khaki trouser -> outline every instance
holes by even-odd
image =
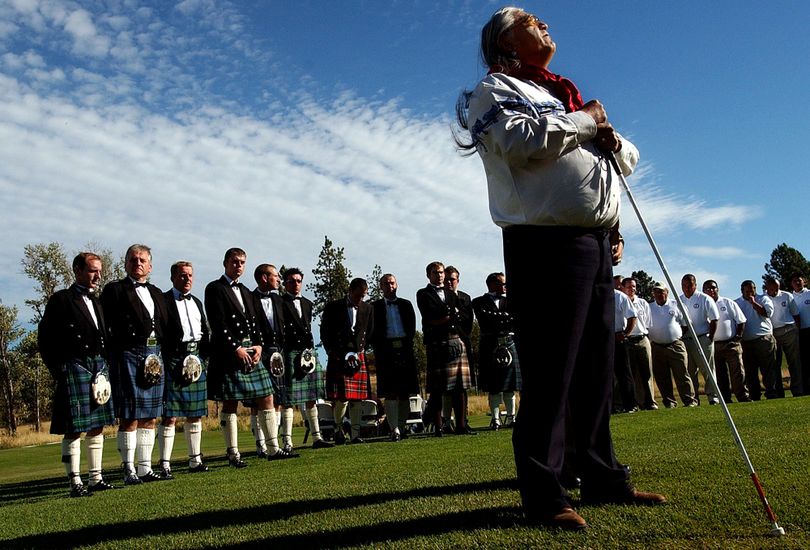
[[[733,392],[739,402],[751,401],[745,379],[745,370],[743,364],[742,346],[738,340],[731,339],[723,341],[714,341],[716,374],[723,398],[727,402],[731,402],[731,392]],[[729,390],[729,377],[731,382],[731,387]]]
[[[688,335],[684,335],[683,340],[687,350],[688,356],[688,372],[694,387],[696,400],[699,404],[699,372],[703,364],[696,345],[693,339]],[[713,343],[706,334],[698,336],[700,346],[707,361],[712,375],[716,374],[715,373]],[[708,377],[704,374],[704,392],[711,401],[719,401],[719,397],[708,382]]]
[[[795,324],[789,324],[772,330],[777,343],[777,368],[781,368],[780,354],[784,354],[787,361],[791,379],[790,386],[790,390],[794,396],[801,395],[804,393],[802,378],[803,373],[800,353],[799,336],[799,331]],[[784,390],[780,383],[776,389],[779,395],[784,395]]]
[[[645,336],[636,342],[634,336],[625,340],[624,344],[626,349],[631,370],[633,374],[635,387],[636,401],[641,409],[650,409],[655,405],[653,380],[652,373],[652,364],[650,344],[649,338]]]
[[[677,388],[682,401],[685,406],[696,404],[694,388],[687,371],[688,355],[684,344],[680,339],[667,344],[652,343],[652,358],[655,381],[658,386],[664,405],[671,408],[676,405],[673,389],[672,379],[674,377]]]

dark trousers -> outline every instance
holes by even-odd
[[[614,297],[609,243],[605,231],[576,228],[513,226],[503,231],[506,275],[509,286],[509,309],[515,320],[515,339],[523,376],[521,405],[513,435],[513,441],[519,487],[524,508],[527,514],[553,512],[568,504],[568,495],[559,482],[565,458],[566,434],[573,438],[575,469],[581,477],[583,499],[628,491],[627,473],[615,458],[609,426],[612,397],[614,350]],[[554,269],[537,269],[536,260],[540,251],[555,264]],[[559,291],[562,282],[568,290]]]
[[[634,409],[637,405],[635,384],[633,375],[628,358],[625,344],[616,340],[614,354],[614,373],[616,384],[615,386],[618,391],[613,401],[614,405],[614,409],[622,409],[626,411]],[[620,407],[617,403],[621,403]]]
[[[800,351],[803,386],[803,395],[810,395],[810,327],[800,329],[799,334],[799,345]]]

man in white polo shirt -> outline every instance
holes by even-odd
[[[804,395],[798,324],[800,320],[798,307],[791,293],[781,290],[779,281],[774,278],[768,278],[765,283],[766,293],[773,303],[774,307],[774,313],[771,319],[773,327],[773,334],[777,344],[777,358],[776,363],[781,375],[781,360],[783,353],[787,361],[790,374],[790,390],[794,397]],[[779,397],[784,397],[784,390],[781,384],[777,384],[776,390]]]
[[[630,300],[636,313],[636,323],[625,342],[629,362],[634,378],[636,398],[639,407],[645,410],[656,410],[658,407],[654,399],[654,389],[653,384],[651,351],[648,336],[648,328],[650,311],[649,304],[643,299],[637,296],[637,281],[632,278],[625,278],[622,282],[623,290]]]
[[[714,343],[716,378],[722,396],[726,403],[730,403],[732,390],[738,402],[746,402],[751,401],[745,379],[741,341],[745,325],[746,318],[735,301],[719,296],[719,287],[716,281],[710,279],[703,283],[703,292],[712,298],[717,305],[719,316],[716,330],[714,334]]]
[[[758,373],[762,373],[762,381],[765,386],[765,397],[769,399],[777,398],[776,385],[781,383],[781,373],[776,364],[776,342],[773,336],[771,319],[774,309],[772,301],[766,295],[757,295],[755,283],[749,279],[741,284],[741,296],[735,300],[747,319],[742,336],[743,359],[745,367],[746,379],[751,399],[755,401],[760,400],[762,392]]]
[[[799,274],[795,274],[791,279],[791,285],[793,289],[793,297],[798,309],[800,321],[799,328],[799,343],[802,367],[802,375],[803,387],[810,393],[810,291],[805,286],[805,278]]]
[[[654,301],[650,305],[650,318],[649,337],[652,343],[652,353],[653,371],[665,408],[676,408],[672,382],[674,377],[682,402],[687,407],[697,406],[692,381],[687,372],[688,355],[684,344],[681,339],[683,318],[674,300],[668,299],[668,290],[662,283],[656,283],[653,289]]]
[[[683,293],[680,298],[689,317],[698,339],[697,343],[688,331],[684,330],[683,340],[686,346],[689,358],[688,365],[688,371],[695,390],[695,396],[699,405],[699,373],[702,363],[699,355],[698,346],[702,349],[710,370],[714,375],[714,353],[712,343],[719,315],[715,303],[708,296],[697,290],[696,277],[692,274],[684,274],[681,282]],[[704,384],[704,389],[710,404],[719,404],[719,398],[709,384]],[[704,380],[708,379],[704,375]]]

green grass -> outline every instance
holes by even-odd
[[[234,546],[280,548],[353,547],[440,548],[805,548],[810,547],[810,450],[808,444],[810,398],[731,405],[731,410],[780,523],[788,531],[785,538],[768,538],[769,524],[719,408],[661,410],[613,417],[613,433],[618,456],[632,467],[634,481],[641,489],[664,492],[672,500],[668,506],[656,508],[609,506],[579,508],[591,526],[585,533],[566,533],[527,526],[520,517],[509,431],[483,432],[476,437],[412,438],[394,445],[386,441],[322,450],[301,449],[301,459],[270,463],[247,456],[250,466],[243,470],[229,469],[223,458],[221,433],[205,432],[204,445],[211,472],[188,476],[182,460],[175,461],[175,481],[124,488],[85,499],[69,499],[58,445],[0,451],[0,547],[59,547],[83,545],[101,548],[189,548]],[[106,440],[105,463],[110,481],[120,482],[115,440]],[[185,455],[184,438],[178,433],[175,457]],[[244,451],[254,448],[249,432],[239,439]],[[472,424],[483,425],[488,419],[478,416]]]

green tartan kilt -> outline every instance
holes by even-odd
[[[52,419],[50,430],[50,434],[67,434],[85,432],[109,425],[113,425],[115,421],[112,398],[105,405],[98,405],[91,397],[91,383],[96,373],[101,372],[109,379],[110,375],[108,366],[102,357],[94,357],[83,360],[77,359],[71,360],[64,364],[62,368],[63,377],[57,380],[56,392],[53,400]]]
[[[185,356],[178,358],[171,358],[166,366],[166,376],[164,410],[164,417],[194,417],[207,416],[208,411],[206,379],[207,369],[206,362],[201,360],[203,367],[200,378],[196,382],[186,383],[182,376],[183,361]]]
[[[325,399],[326,395],[325,382],[325,371],[319,360],[317,352],[315,353],[316,363],[316,367],[313,372],[305,376],[302,380],[298,380],[293,377],[291,386],[288,393],[290,402],[285,403],[293,406],[320,399]],[[294,350],[285,352],[285,366],[292,372],[295,364],[295,360],[303,350],[296,351]]]
[[[268,370],[261,360],[250,373],[245,373],[240,369],[228,368],[217,377],[219,383],[213,385],[210,377],[208,387],[209,399],[217,401],[248,400],[265,397],[274,393],[273,382]]]

